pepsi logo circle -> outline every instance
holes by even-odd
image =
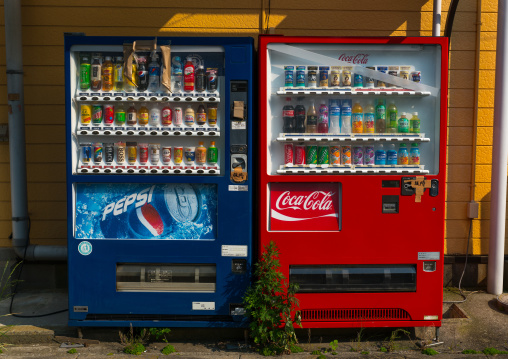
[[[78,246],[78,250],[80,254],[86,256],[92,253],[92,246],[90,242],[86,241],[81,241]]]

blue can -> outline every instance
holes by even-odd
[[[83,143],[82,145],[81,143],[82,154],[81,159],[82,163],[90,163],[91,158],[92,154],[92,147],[91,143]]]
[[[329,66],[320,66],[319,69],[319,86],[322,87],[328,87],[329,71]]]
[[[375,165],[386,165],[386,157],[387,159],[386,151],[384,150],[382,145],[380,145],[380,146],[375,152]]]
[[[397,152],[394,145],[391,145],[391,147],[386,153],[386,164],[389,165],[397,165],[397,158],[398,160]]]
[[[296,69],[296,87],[305,87],[305,74],[306,66],[297,66]]]
[[[294,79],[294,66],[286,66],[284,67],[285,73],[285,82],[284,87],[293,87]]]
[[[355,73],[354,76],[354,87],[363,87],[363,76],[360,74]]]

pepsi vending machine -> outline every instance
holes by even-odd
[[[253,38],[142,38],[66,36],[65,41],[69,294],[69,326],[136,326],[239,327],[245,325],[241,298],[250,281],[252,250],[252,78]]]

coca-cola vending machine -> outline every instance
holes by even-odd
[[[297,283],[303,326],[307,328],[342,327],[441,327],[444,239],[447,120],[448,43],[446,38],[422,37],[417,38],[387,37],[356,38],[267,36],[260,36],[259,46],[260,84],[260,159],[259,163],[260,219],[260,250],[272,240],[280,250],[281,271],[291,283]]]
[[[158,38],[74,36],[65,36],[68,248],[69,278],[69,326],[243,327],[247,325],[241,297],[249,284],[252,253],[252,78],[253,38],[165,37]]]

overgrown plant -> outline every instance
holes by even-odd
[[[146,349],[144,345],[147,341],[150,334],[148,328],[133,328],[132,324],[130,324],[130,328],[127,330],[119,330],[120,342],[125,345],[124,350],[125,353],[138,355],[144,352]]]
[[[411,335],[409,331],[400,328],[393,331],[392,332],[389,338],[386,339],[384,344],[382,348],[385,348],[385,351],[389,352],[393,352],[397,349],[397,345],[396,340],[401,338],[402,337],[398,334],[402,334],[406,335],[411,341]]]
[[[289,354],[296,349],[297,340],[294,325],[301,326],[301,314],[299,310],[299,302],[295,295],[298,289],[297,285],[293,283],[288,284],[285,277],[280,271],[279,252],[275,243],[271,241],[264,249],[261,259],[255,266],[254,273],[256,280],[248,289],[243,301],[247,314],[250,319],[250,335],[256,344],[260,346],[260,353],[264,355]]]

